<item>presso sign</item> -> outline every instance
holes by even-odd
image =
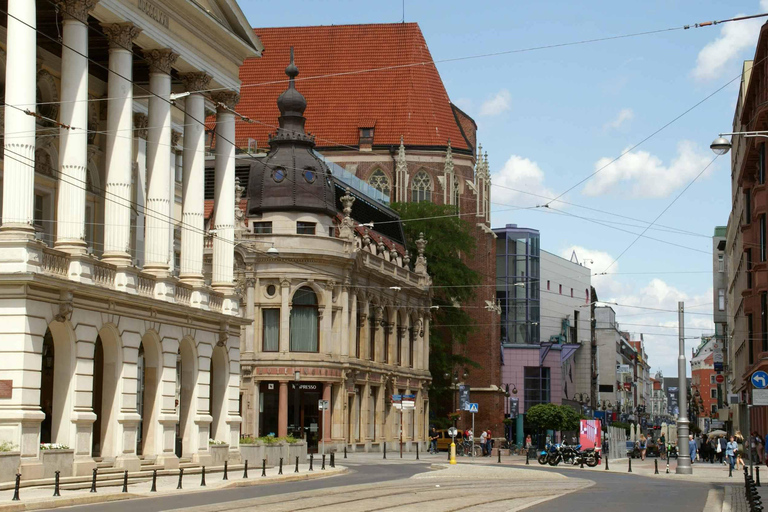
[[[316,383],[303,383],[295,384],[297,383],[292,383],[292,389],[297,389],[303,391],[318,391],[320,386]]]

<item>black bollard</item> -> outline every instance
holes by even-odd
[[[609,459],[607,455],[606,454],[605,460],[606,464],[605,465],[605,470],[608,471],[609,469]]]
[[[20,483],[21,474],[16,473],[16,477],[15,482],[14,494],[12,498],[12,501],[19,501],[20,499],[19,495]]]
[[[203,487],[207,486],[206,485],[205,476],[205,466],[202,466],[201,478],[201,482],[200,486]]]
[[[97,492],[96,488],[97,470],[99,468],[94,468],[92,472],[92,483],[90,491],[91,493],[95,493]]]
[[[729,463],[729,475],[728,475],[730,479],[733,475],[732,474],[732,469],[733,469],[731,465]]]
[[[654,461],[655,465],[655,469],[654,474],[659,474],[658,467],[658,459],[655,459]]]
[[[326,457],[324,453],[322,456],[322,461],[321,470],[325,470],[326,469],[325,466]]]
[[[447,459],[450,463],[451,456],[451,452],[450,447],[449,447],[447,455]]]
[[[383,459],[386,459],[386,442],[383,442]]]
[[[185,469],[181,468],[180,467],[179,478],[177,488],[178,489],[182,489],[183,470]]]
[[[313,471],[313,454],[310,454],[309,465],[309,471]]]
[[[282,475],[283,473],[282,469],[283,467],[283,458],[280,458],[279,465],[279,470],[278,475]]]
[[[416,446],[416,460],[420,460],[419,457],[419,444],[417,441]]]
[[[226,461],[224,461],[224,465],[223,480],[228,480],[228,462]]]
[[[128,492],[128,472],[126,469],[124,472],[123,487],[121,492],[126,493]]]
[[[262,470],[262,477],[266,477],[266,459],[263,459]]]
[[[527,449],[526,451],[526,456],[525,465],[529,465],[529,453]]]
[[[55,471],[55,483],[54,492],[53,496],[56,497],[60,496],[59,482],[60,478],[60,471],[56,470],[58,471]]]
[[[244,471],[243,478],[246,479],[248,478],[248,461],[246,458],[244,466]]]
[[[761,487],[760,479],[759,466],[758,466],[754,469],[756,469],[756,477],[755,479],[756,483],[756,487]]]
[[[631,461],[632,461],[631,457],[629,458],[628,459],[629,463],[628,464],[628,472],[631,473],[632,471],[632,466]]]
[[[154,469],[153,471],[152,484],[150,491],[151,492],[157,492],[156,485],[157,473],[157,469]]]
[[[497,454],[498,452],[498,461],[496,462],[501,463],[501,450],[499,447]]]
[[[295,469],[294,473],[299,473],[299,458],[300,457],[296,456],[295,461]]]
[[[579,457],[580,465],[580,469],[583,469],[584,467],[584,457],[582,456]]]
[[[332,452],[330,458],[330,466],[333,468],[335,468],[335,454],[336,453]]]
[[[344,450],[344,459],[348,458],[347,457],[347,447],[345,443]]]

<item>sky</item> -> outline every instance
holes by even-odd
[[[240,0],[240,4],[253,27],[401,22],[415,22],[419,24],[435,61],[509,51],[505,54],[436,63],[451,100],[477,121],[479,141],[488,152],[492,175],[492,226],[499,227],[512,223],[541,231],[541,248],[569,259],[573,253],[597,274],[592,281],[600,300],[613,302],[621,329],[644,335],[652,371],[661,370],[666,377],[677,376],[677,302],[686,302],[686,357],[699,342],[695,337],[713,332],[712,237],[715,226],[727,224],[730,207],[730,154],[715,160],[708,146],[718,133],[731,131],[743,60],[753,57],[762,19],[520,52],[515,50],[674,28],[768,11],[768,0],[716,2],[707,0],[649,0],[642,2],[500,1],[468,2],[385,1],[293,0],[287,9],[284,3]],[[638,240],[637,236],[661,213],[659,220]],[[557,203],[543,204],[567,191]]]

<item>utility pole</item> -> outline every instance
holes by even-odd
[[[684,328],[684,302],[680,301],[678,305],[679,341],[678,372],[679,414],[677,422],[678,444],[678,457],[677,461],[676,474],[692,474],[692,470],[689,447],[689,423],[687,415],[687,389]]]

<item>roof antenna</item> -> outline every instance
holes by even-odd
[[[405,0],[402,0],[402,18],[401,23],[404,23],[405,15]]]

